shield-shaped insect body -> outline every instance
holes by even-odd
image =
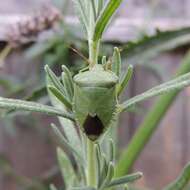
[[[114,116],[116,109],[117,100],[116,93],[116,86],[118,82],[118,78],[113,72],[109,71],[105,71],[101,65],[96,65],[92,70],[84,72],[78,73],[74,78],[74,103],[73,108],[75,115],[77,121],[80,126],[85,134],[87,135],[89,139],[94,140],[98,139],[98,138],[109,126]]]

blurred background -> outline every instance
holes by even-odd
[[[0,74],[0,96],[25,99],[45,103],[49,102],[44,85],[45,85],[44,65],[48,63],[59,76],[61,71],[60,66],[65,64],[75,73],[84,66],[84,56],[87,57],[87,44],[79,26],[70,0],[7,0],[1,2],[0,11],[0,47],[1,51]],[[171,1],[159,0],[124,0],[122,6],[104,36],[102,54],[110,55],[114,46],[121,46],[123,59],[123,68],[126,69],[128,64],[133,64],[135,68],[134,75],[123,98],[131,97],[172,78],[182,62],[184,56],[189,49],[190,37],[190,0],[175,0]],[[52,183],[58,186],[62,183],[56,159],[56,147],[58,143],[51,131],[50,122],[58,123],[56,119],[37,114],[24,114],[24,118],[20,113],[7,113],[1,112],[7,116],[0,119],[0,190],[14,190],[29,189],[40,190]],[[145,189],[160,189],[176,177],[184,166],[190,159],[190,89],[186,88],[180,94],[167,113],[133,167],[133,170],[141,170],[145,176],[138,182],[138,186]],[[131,112],[123,114],[119,121],[118,134],[118,154],[126,147],[134,133],[157,98],[147,101]],[[10,50],[7,44],[11,44],[14,48]],[[173,31],[171,33],[165,32],[169,30]],[[137,42],[132,44],[131,40]]]

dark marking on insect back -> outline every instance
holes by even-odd
[[[99,118],[98,117],[98,116],[91,117],[93,116],[88,115],[84,123],[84,131],[86,135],[87,135],[89,139],[94,140],[96,140],[102,133],[104,128],[103,124]]]

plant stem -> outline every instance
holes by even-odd
[[[87,138],[86,142],[87,144],[87,185],[91,187],[95,187],[96,189],[96,183],[97,185],[96,178],[96,159],[95,150],[95,146],[94,142]],[[93,35],[89,35],[93,33],[89,33],[88,41],[89,49],[89,59],[90,63],[89,67],[91,70],[94,66],[94,65],[98,63],[99,45],[99,41],[93,41],[92,38]]]
[[[89,45],[89,56],[90,64],[90,68],[93,68],[94,65],[97,64],[98,60],[99,48],[99,42],[92,41],[91,39],[88,41]]]
[[[96,187],[96,166],[95,151],[95,146],[94,142],[90,140],[87,137],[87,185],[91,187]]]

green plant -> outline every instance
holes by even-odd
[[[163,189],[166,190],[177,190],[184,189],[187,185],[189,183],[190,177],[190,163],[188,163],[184,168],[181,175],[173,182]]]
[[[142,177],[142,173],[138,172],[133,174],[120,177],[114,177],[115,165],[114,142],[107,137],[104,136],[105,132],[109,130],[120,113],[128,110],[133,106],[138,103],[154,96],[178,90],[190,85],[190,73],[185,74],[163,84],[153,88],[142,94],[132,98],[120,104],[119,97],[127,85],[132,75],[132,66],[130,66],[124,76],[121,76],[121,60],[119,48],[115,48],[111,61],[107,61],[106,57],[102,57],[102,63],[98,64],[99,48],[102,35],[112,16],[123,0],[110,0],[106,3],[102,0],[97,1],[91,0],[74,0],[78,14],[87,36],[89,48],[89,66],[81,71],[76,75],[72,77],[71,73],[67,67],[63,66],[62,69],[63,70],[61,78],[57,77],[48,66],[45,67],[47,78],[47,87],[53,106],[44,105],[37,103],[5,98],[0,97],[0,108],[39,112],[59,117],[60,122],[63,124],[64,135],[53,123],[52,127],[59,140],[72,153],[77,167],[76,170],[67,155],[59,148],[57,151],[59,163],[65,183],[66,189],[81,190],[103,190],[109,188],[127,188],[126,185]],[[54,185],[50,187],[53,190],[57,189]],[[74,127],[79,125],[79,131]],[[106,143],[101,141],[106,137]],[[105,150],[104,146],[109,146]]]
[[[155,103],[155,104],[148,113],[141,124],[140,125],[134,136],[128,146],[123,152],[121,156],[120,157],[118,164],[116,168],[116,175],[118,176],[122,175],[127,174],[134,163],[145,146],[156,130],[158,126],[158,125],[164,116],[167,111],[170,107],[180,92],[181,91],[177,90],[172,92],[171,92],[160,97]],[[179,76],[184,74],[190,71],[190,56],[189,52],[188,52],[178,70],[175,76]]]

